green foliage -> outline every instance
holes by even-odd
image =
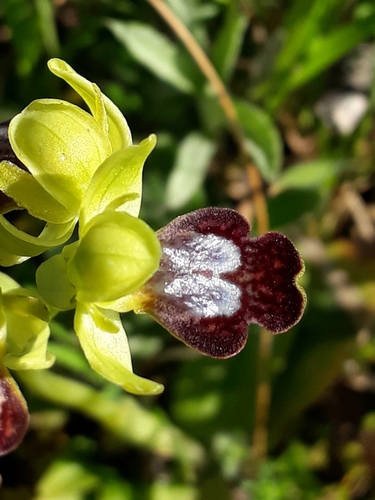
[[[138,62],[146,67],[158,77],[172,85],[182,92],[192,93],[194,89],[194,84],[189,78],[188,73],[183,70],[180,66],[181,58],[181,50],[167,38],[152,27],[144,24],[133,22],[124,22],[113,20],[108,20],[106,24],[120,42]]]
[[[245,136],[247,149],[263,176],[268,181],[274,181],[278,176],[282,163],[282,145],[279,133],[268,114],[260,108],[248,102],[237,102],[237,110],[239,122],[242,125]]]
[[[54,266],[66,267],[50,248],[65,242],[75,229],[70,217],[78,211],[76,190],[69,201],[61,198],[60,184],[54,187],[60,202],[53,203],[45,190],[36,191],[33,177],[0,164],[0,188],[15,198],[24,193],[19,205],[28,206],[30,214],[43,219],[43,213],[32,213],[36,198],[53,225],[43,235],[43,249],[51,259],[41,269],[49,286],[67,285],[57,303],[68,311],[55,317],[49,350],[57,359],[53,371],[25,371],[16,377],[31,409],[31,428],[21,448],[0,461],[3,500],[92,500],[214,500],[240,497],[257,500],[369,499],[374,497],[373,448],[373,396],[375,273],[373,224],[374,186],[373,108],[369,108],[361,124],[345,138],[322,122],[315,111],[317,101],[328,91],[348,88],[341,76],[353,57],[352,48],[374,47],[375,13],[373,1],[308,0],[287,2],[235,0],[170,0],[166,2],[191,31],[225,83],[235,103],[247,149],[263,177],[271,228],[280,230],[293,237],[307,265],[303,283],[308,293],[308,310],[301,323],[290,332],[275,337],[269,375],[272,391],[269,424],[270,456],[256,471],[252,451],[257,386],[259,330],[251,326],[248,345],[236,358],[220,361],[190,353],[146,316],[123,315],[135,372],[167,386],[163,396],[136,398],[106,381],[90,368],[72,331],[71,299],[74,293]],[[83,88],[79,96],[48,72],[45,63],[50,56],[61,57],[101,88],[128,119],[137,146],[146,137],[150,137],[139,150],[130,148],[130,133],[112,136],[113,145],[128,142],[129,149],[118,154],[119,163],[107,162],[86,193],[84,218],[90,219],[104,208],[122,208],[133,216],[138,216],[143,162],[157,134],[158,142],[144,169],[142,217],[156,230],[181,213],[206,205],[230,206],[249,214],[254,196],[221,106],[190,54],[147,1],[109,0],[62,2],[5,0],[0,5],[0,118],[8,120],[35,99],[46,97],[64,99],[82,108],[82,97],[93,115],[96,102],[80,79],[67,82],[77,90]],[[1,265],[14,265],[26,245],[29,256],[40,254],[39,225],[20,214],[0,224]],[[35,273],[34,265],[25,261],[9,271],[22,286],[29,286]],[[114,189],[112,181],[130,156],[137,170]],[[360,91],[373,103],[373,81]],[[90,151],[103,142],[99,125],[97,139],[90,143]],[[97,330],[110,317],[94,316]],[[105,184],[107,196],[99,196]],[[112,124],[119,117],[112,111]],[[122,341],[123,357],[128,346]],[[88,319],[83,311],[79,321]]]
[[[241,50],[247,26],[247,21],[246,17],[239,7],[239,1],[228,2],[225,14],[225,19],[217,34],[212,46],[212,61],[221,77],[225,82],[229,80],[232,75]]]
[[[173,169],[168,179],[166,189],[166,206],[170,209],[179,209],[188,203],[194,195],[202,186],[206,176],[214,151],[215,146],[213,142],[201,134],[192,132],[180,142],[179,149],[175,164],[172,168]]]

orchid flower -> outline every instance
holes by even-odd
[[[77,74],[65,62],[54,59],[49,62],[50,70],[71,85],[86,102],[92,114],[64,101],[47,99],[35,100],[9,124],[9,140],[16,159],[27,167],[23,170],[8,158],[0,164],[0,189],[20,207],[47,223],[47,229],[37,237],[31,237],[14,228],[3,216],[0,220],[0,262],[14,263],[58,244],[45,231],[60,229],[59,244],[66,242],[78,220],[78,239],[38,267],[36,277],[38,292],[48,305],[58,310],[75,309],[74,327],[86,356],[93,369],[112,382],[135,394],[157,394],[163,390],[162,385],[133,374],[128,340],[119,315],[125,312],[148,313],[184,343],[204,354],[218,358],[226,358],[236,354],[245,346],[249,323],[256,323],[275,333],[286,331],[300,319],[305,306],[305,294],[297,282],[305,267],[293,243],[281,233],[272,232],[252,239],[247,221],[234,210],[215,208],[201,209],[176,219],[156,233],[138,217],[142,191],[142,167],[157,141],[153,134],[138,145],[132,145],[130,132],[124,117],[96,86]]]
[[[125,212],[108,209],[89,220],[89,224],[80,225],[78,241],[65,247],[61,253],[49,259],[38,268],[36,278],[39,292],[48,304],[60,310],[75,308],[74,327],[86,357],[93,369],[112,382],[121,386],[130,393],[148,395],[160,393],[163,389],[162,385],[138,376],[133,373],[128,340],[119,316],[121,299],[139,289],[157,270],[161,252],[157,237],[150,227],[143,221]]]
[[[307,298],[297,281],[304,271],[304,264],[292,242],[283,233],[271,232],[256,238],[251,238],[249,224],[237,211],[221,208],[206,208],[187,214],[176,219],[157,233],[162,249],[162,254],[159,269],[145,285],[131,297],[132,307],[138,313],[146,312],[184,343],[204,354],[214,358],[227,358],[237,354],[246,345],[249,323],[255,323],[276,334],[284,332],[296,324],[302,316]]]
[[[90,110],[90,114],[67,102],[54,99],[41,99],[33,102],[9,123],[9,141],[16,161],[10,156],[0,164],[0,189],[32,216],[47,221],[46,229],[37,238],[24,233],[10,224],[4,217],[0,217],[0,264],[10,265],[63,243],[69,238],[75,225],[79,221],[78,242],[65,246],[62,253],[49,259],[38,269],[37,280],[40,293],[48,304],[59,310],[75,308],[75,329],[87,358],[92,367],[107,379],[122,386],[131,393],[152,394],[161,392],[162,386],[133,374],[127,337],[113,301],[139,288],[157,269],[160,256],[160,246],[155,234],[138,216],[141,201],[143,164],[157,142],[154,134],[137,145],[132,145],[131,134],[125,119],[117,108],[96,86],[79,75],[63,61],[54,58],[49,63],[50,70],[71,85],[85,101]],[[60,239],[51,239],[47,233],[51,229],[60,231]],[[19,162],[27,168],[19,168]]]
[[[7,266],[15,264],[66,242],[70,237],[80,214],[82,201],[98,168],[104,164],[104,170],[111,166],[118,172],[129,157],[133,157],[135,163],[128,169],[125,184],[127,200],[123,200],[126,205],[125,210],[137,216],[140,204],[142,165],[155,143],[155,136],[150,137],[147,147],[132,146],[131,133],[126,121],[117,107],[100,90],[97,86],[76,73],[67,63],[58,59],[51,59],[48,64],[52,73],[66,81],[82,98],[88,106],[90,113],[68,102],[57,99],[37,99],[11,120],[8,131],[9,137],[1,138],[3,143],[9,139],[12,153],[0,162],[0,190],[15,202],[18,207],[27,210],[30,215],[46,222],[45,228],[37,238],[14,227],[4,216],[0,216],[0,265]],[[106,203],[106,194],[101,191],[102,203]],[[96,182],[100,184],[100,176],[96,176]],[[138,162],[142,163],[140,168],[134,165]],[[110,164],[104,162],[112,157]],[[25,168],[19,168],[18,164],[23,164]]]
[[[8,453],[18,446],[27,430],[29,418],[27,405],[15,381],[10,374],[8,370],[24,370],[49,368],[54,363],[54,357],[46,351],[50,331],[48,326],[49,314],[48,310],[41,300],[34,294],[18,286],[16,282],[4,274],[0,272],[0,431],[0,456]]]

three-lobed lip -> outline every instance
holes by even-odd
[[[259,324],[272,333],[280,333],[289,329],[299,321],[305,308],[306,298],[303,290],[296,281],[304,269],[304,264],[293,243],[284,234],[273,232],[251,239],[249,223],[237,212],[229,209],[211,207],[195,211],[177,218],[157,233],[163,251],[159,268],[138,294],[138,312],[147,312],[172,334],[200,352],[215,358],[226,358],[237,354],[246,344],[249,323]]]

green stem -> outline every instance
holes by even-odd
[[[163,456],[177,459],[190,469],[200,464],[204,458],[202,447],[169,422],[167,416],[158,411],[157,413],[148,408],[144,408],[134,397],[127,395],[114,399],[104,391],[99,391],[86,384],[56,374],[50,371],[38,370],[30,370],[28,371],[19,371],[17,374],[23,385],[34,394],[60,406],[78,411],[97,422],[104,428],[110,431],[123,441],[146,449]]]

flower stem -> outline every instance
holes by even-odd
[[[133,397],[125,394],[115,398],[104,389],[98,390],[85,383],[45,370],[26,370],[17,372],[17,377],[28,390],[52,403],[77,411],[97,422],[123,442],[132,444],[169,458],[174,458],[183,462],[192,469],[198,466],[203,460],[204,452],[201,445],[187,436],[164,417],[146,408]]]
[[[257,361],[258,366],[256,396],[255,407],[255,419],[253,439],[253,456],[256,464],[262,463],[267,458],[268,444],[268,424],[271,395],[271,382],[270,369],[273,341],[273,335],[263,328],[261,328],[259,338],[259,348]]]

